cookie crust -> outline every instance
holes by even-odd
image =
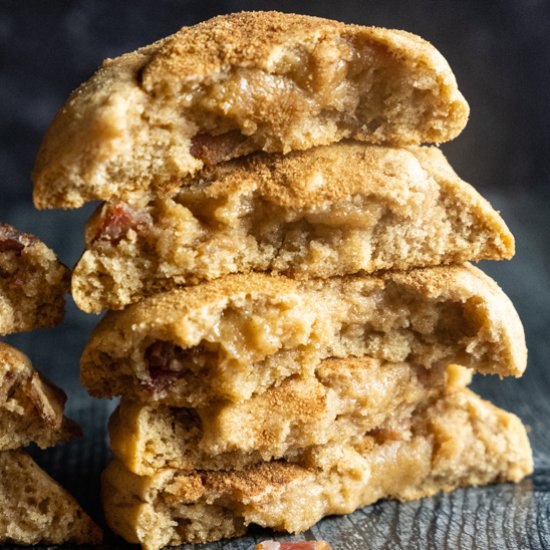
[[[46,448],[81,435],[80,428],[72,421],[64,416],[66,394],[33,368],[29,359],[23,353],[0,341],[0,451],[23,447],[35,442],[40,448]]]
[[[404,501],[430,496],[465,486],[477,486],[500,481],[517,482],[533,471],[532,456],[525,428],[516,416],[495,407],[464,388],[451,393],[417,416],[410,428],[397,437],[373,432],[342,445],[328,445],[312,448],[300,464],[277,461],[269,462],[241,471],[216,472],[200,471],[189,473],[171,469],[160,470],[150,477],[131,474],[116,460],[109,465],[102,478],[104,508],[109,526],[129,542],[140,543],[147,550],[156,550],[164,546],[185,543],[199,543],[242,535],[250,523],[294,533],[306,530],[325,515],[349,513],[360,507],[383,498],[392,498]]]
[[[92,78],[73,93],[54,120],[39,151],[34,172],[34,201],[38,208],[72,208],[94,199],[124,198],[137,191],[153,188],[166,193],[179,178],[198,172],[201,167],[255,151],[288,153],[349,138],[398,146],[428,142],[437,143],[454,138],[466,124],[469,110],[446,61],[434,47],[415,35],[402,31],[352,25],[314,17],[274,12],[246,12],[218,17],[188,28],[147,47],[106,62]]]
[[[120,309],[147,296],[184,284],[193,284],[237,272],[268,271],[300,278],[332,276],[492,259],[508,259],[514,255],[514,239],[498,213],[470,186],[459,178],[437,148],[415,147],[400,149],[346,142],[282,156],[259,154],[229,162],[203,171],[171,196],[141,196],[129,204],[113,200],[98,209],[86,226],[86,248],[72,274],[72,296],[83,311],[96,313],[104,309]]]
[[[194,407],[220,398],[238,401],[277,385],[290,376],[311,374],[322,359],[365,356],[392,362],[411,361],[428,368],[440,364],[460,364],[483,373],[520,376],[526,366],[526,349],[522,325],[511,303],[496,283],[476,268],[467,265],[438,267],[360,277],[348,277],[302,281],[263,274],[233,275],[207,283],[152,296],[119,312],[108,312],[93,332],[81,358],[81,381],[92,395],[108,397],[124,394],[135,400]]]

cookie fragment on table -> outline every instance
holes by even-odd
[[[102,539],[102,531],[83,510],[73,497],[56,482],[52,479],[26,454],[20,451],[1,451],[0,456],[0,542],[26,545],[39,544],[62,544],[66,543],[81,544],[99,544]]]
[[[0,334],[4,335],[16,332],[29,331],[39,328],[52,327],[63,320],[65,306],[64,297],[69,285],[69,271],[57,258],[54,252],[36,237],[28,233],[24,233],[7,224],[0,224]]]
[[[33,368],[29,359],[23,353],[0,341],[0,450],[15,449],[35,443],[42,448],[46,448],[81,435],[80,428],[72,421],[64,416],[65,393]]]
[[[498,408],[465,389],[457,389],[415,416],[411,425],[398,434],[389,434],[376,430],[346,443],[312,447],[298,464],[272,460],[241,471],[206,471],[184,472],[173,469],[161,469],[151,476],[138,476],[129,472],[115,459],[103,474],[102,492],[106,518],[111,528],[129,542],[141,544],[147,550],[187,543],[199,543],[243,535],[250,523],[292,533],[305,531],[326,515],[346,514],[383,498],[392,498],[404,501],[426,497],[464,487],[506,481],[518,482],[531,472],[533,467],[531,451],[525,428],[517,417]]]

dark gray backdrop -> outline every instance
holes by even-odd
[[[513,262],[482,264],[510,295],[524,321],[530,353],[528,373],[521,380],[501,381],[494,377],[478,378],[475,389],[501,406],[518,413],[530,426],[537,470],[533,478],[517,486],[464,491],[403,506],[384,502],[347,518],[329,519],[313,530],[313,535],[330,537],[337,548],[539,548],[550,548],[549,508],[550,444],[548,437],[550,376],[546,361],[549,354],[550,288],[547,229],[550,197],[549,175],[550,115],[548,110],[550,70],[550,2],[540,0],[460,1],[298,1],[52,0],[0,0],[0,219],[42,237],[69,266],[75,263],[82,247],[82,228],[94,205],[75,211],[35,211],[32,206],[30,176],[39,142],[52,117],[74,87],[87,78],[105,57],[118,55],[214,15],[241,10],[273,9],[331,17],[349,22],[407,29],[433,42],[448,59],[471,106],[471,120],[457,141],[442,146],[458,173],[485,194],[502,213],[517,238],[517,254]],[[80,313],[70,302],[66,321],[58,328],[8,338],[27,353],[38,366],[69,393],[68,413],[84,427],[87,439],[33,455],[82,501],[85,508],[101,522],[97,476],[108,458],[105,424],[113,403],[91,400],[78,385],[78,360],[81,349],[97,318]],[[249,548],[253,539],[231,544],[225,548]]]

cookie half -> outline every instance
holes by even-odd
[[[33,235],[21,232],[8,224],[0,224],[0,335],[31,330],[57,325],[64,318],[64,297],[69,285],[69,271],[57,258],[54,252]]]
[[[321,362],[313,377],[287,379],[279,386],[241,402],[215,402],[196,409],[175,408],[137,403],[124,398],[111,418],[109,426],[113,452],[129,471],[141,475],[154,475],[159,469],[172,468],[180,470],[217,470],[240,469],[268,460],[281,458],[298,462],[308,447],[346,441],[375,429],[398,432],[409,423],[414,410],[433,401],[450,389],[466,385],[471,379],[471,373],[460,366],[436,367],[430,370],[410,364],[381,363],[370,358],[330,359]]]
[[[34,370],[29,359],[24,354],[0,341],[0,451],[22,447],[35,443],[42,448],[50,447],[58,443],[81,435],[80,428],[63,414],[66,397],[65,393],[39,373]]]
[[[49,544],[71,543],[76,544],[99,544],[102,539],[102,531],[90,518],[71,495],[51,478],[26,454],[20,451],[2,451],[0,455],[0,535],[0,542],[29,545],[42,543]]]
[[[148,550],[185,543],[200,543],[243,534],[250,523],[294,533],[306,530],[326,515],[347,513],[383,498],[392,498],[404,501],[431,496],[439,492],[503,481],[517,482],[532,471],[531,451],[524,426],[516,416],[501,410],[464,389],[453,392],[416,416],[411,426],[398,434],[374,432],[343,445],[337,444],[312,448],[299,464],[280,461],[267,462],[241,471],[212,472],[200,471],[190,473],[172,469],[159,470],[152,476],[138,476],[129,472],[116,460],[109,465],[103,476],[103,498],[106,518],[112,529],[130,542],[139,543]]]
[[[291,375],[310,375],[324,358],[369,357],[390,362],[412,362],[429,369],[437,365],[459,364],[484,373],[519,376],[526,366],[526,350],[522,325],[510,301],[496,284],[479,270],[469,265],[430,268],[361,277],[348,277],[301,281],[266,274],[232,275],[207,283],[152,296],[119,312],[108,312],[93,332],[81,358],[81,381],[92,395],[105,397],[124,395],[139,401],[152,401],[177,406],[196,407],[216,399],[239,401],[278,385]]]
[[[508,259],[514,255],[514,239],[498,213],[469,185],[460,179],[437,148],[414,147],[398,149],[347,142],[285,155],[253,155],[203,171],[191,181],[184,183],[176,194],[145,195],[129,204],[114,200],[101,206],[88,223],[86,233],[86,250],[74,269],[72,280],[72,295],[79,307],[88,312],[122,308],[149,295],[184,284],[192,284],[236,272],[265,271],[278,272],[294,277],[326,277],[391,269],[404,269],[487,259]]]
[[[431,44],[408,32],[346,24],[309,16],[268,12],[242,13],[221,16],[182,30],[156,43],[104,63],[97,73],[72,94],[52,123],[39,152],[34,173],[34,201],[38,208],[72,208],[94,199],[124,198],[137,190],[152,188],[165,191],[181,178],[212,164],[255,151],[286,153],[351,138],[379,144],[401,145],[444,142],[457,136],[466,124],[469,110],[447,62]]]

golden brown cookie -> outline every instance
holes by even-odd
[[[203,171],[190,182],[184,183],[175,195],[141,196],[130,204],[112,200],[101,207],[87,224],[86,250],[73,271],[72,295],[79,307],[88,312],[122,308],[149,295],[181,285],[212,279],[234,272],[271,271],[298,277],[326,277],[387,269],[403,269],[486,259],[508,259],[514,254],[514,239],[502,219],[476,191],[456,175],[438,148],[414,147],[399,149],[348,142],[283,155],[259,154],[232,161]]]
[[[21,232],[7,224],[0,224],[0,334],[7,334],[15,332],[29,331],[40,328],[53,326],[61,322],[64,315],[64,297],[69,285],[69,271],[57,258],[54,252],[33,235]]]
[[[30,360],[24,354],[0,341],[0,451],[26,446],[33,442],[43,449],[80,435],[80,429],[75,423],[64,416],[63,412],[66,399],[66,395],[42,375],[33,369]]]
[[[305,378],[289,378],[277,387],[238,403],[224,401],[211,403],[196,409],[190,409],[142,404],[124,398],[111,418],[109,426],[113,452],[129,471],[139,475],[154,475],[157,470],[169,467],[181,470],[207,469],[212,470],[242,469],[261,462],[281,458],[294,462],[299,460],[309,446],[345,441],[375,429],[398,431],[409,422],[414,410],[420,406],[425,407],[446,392],[469,383],[472,373],[459,366],[438,367],[428,370],[414,365],[399,363],[383,363],[367,358],[347,359],[328,359],[322,362],[313,376]]]
[[[437,143],[454,138],[465,127],[469,109],[457,86],[455,78],[445,59],[431,44],[408,32],[346,24],[310,16],[267,12],[246,12],[218,17],[188,28],[140,50],[105,62],[96,74],[73,93],[54,120],[39,151],[34,174],[34,200],[37,208],[77,207],[92,199],[124,198],[136,191],[151,188],[165,191],[181,178],[209,165],[255,151],[288,153],[349,138],[393,145]]]
[[[135,400],[152,401],[177,406],[196,407],[220,398],[239,401],[278,385],[289,376],[312,374],[324,358],[366,357],[391,362],[412,362],[428,368],[455,363],[486,373],[520,376],[525,368],[526,350],[522,325],[511,303],[496,283],[477,269],[467,264],[462,266],[436,267],[361,277],[338,277],[325,280],[300,281],[266,274],[232,275],[213,281],[152,296],[119,312],[108,312],[93,332],[81,358],[81,380],[93,396],[125,395]]]
[[[20,451],[1,451],[0,459],[0,542],[25,545],[40,544],[61,544],[65,543],[82,544],[99,544],[103,538],[101,530],[82,509],[73,497],[50,477],[26,454]]]
[[[159,470],[152,476],[138,476],[127,471],[119,461],[111,462],[103,476],[103,497],[106,519],[111,528],[131,543],[140,543],[146,550],[156,550],[165,546],[186,543],[200,543],[243,534],[250,523],[294,533],[306,530],[325,515],[349,513],[360,507],[383,498],[393,498],[403,501],[425,497],[464,486],[476,486],[499,481],[518,481],[533,471],[531,452],[524,426],[516,416],[499,409],[463,388],[451,393],[415,416],[411,426],[398,433],[387,433],[376,430],[345,444],[326,445],[311,448],[299,463],[280,461],[267,462],[242,471],[211,472],[199,471],[190,473],[172,469]]]

